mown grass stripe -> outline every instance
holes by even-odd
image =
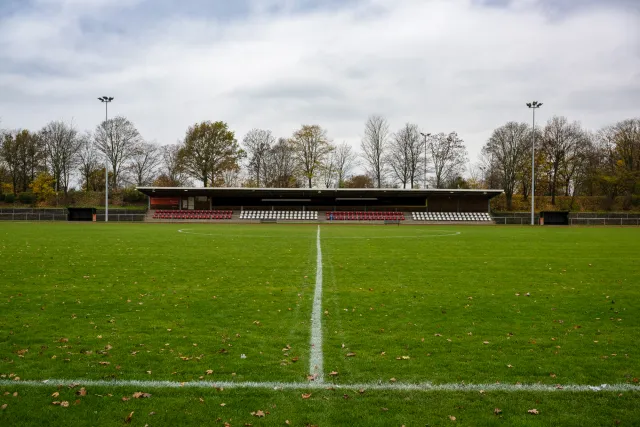
[[[316,241],[317,251],[316,278],[311,319],[310,362],[309,372],[316,377],[315,382],[322,384],[324,380],[323,365],[322,336],[322,286],[323,282],[322,261],[322,256],[320,234],[320,225],[317,229],[317,243]]]

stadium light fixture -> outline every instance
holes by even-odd
[[[105,158],[105,222],[108,222],[108,195],[109,191],[108,190],[108,162]],[[105,124],[108,120],[108,103],[112,102],[114,98],[112,97],[103,96],[98,98],[98,100],[105,104]]]
[[[532,140],[532,166],[531,189],[531,225],[534,225],[535,193],[535,133],[535,110],[544,104],[534,101],[530,103],[526,103],[527,107],[533,110],[533,115]]]

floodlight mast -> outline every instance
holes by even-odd
[[[105,222],[108,222],[108,165],[108,161],[109,160],[105,159]],[[103,96],[98,98],[101,102],[105,104],[105,132],[106,128],[108,119],[108,103],[112,102],[114,98],[112,97]]]
[[[424,138],[424,189],[428,188],[427,187],[427,138],[431,136],[431,133],[422,133],[421,131],[421,134]]]
[[[533,110],[533,118],[532,141],[532,166],[531,189],[531,225],[534,225],[535,193],[535,136],[536,132],[535,127],[535,110],[544,104],[534,101],[530,103],[526,103],[527,107]]]

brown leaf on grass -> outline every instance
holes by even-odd
[[[397,381],[396,378],[392,378],[388,381],[392,382],[396,382]]]
[[[389,409],[384,407],[380,409],[384,412],[387,412],[388,410]]]
[[[18,392],[17,391],[12,394],[13,397],[17,397],[18,396]]]
[[[134,413],[134,411],[132,411],[132,412],[128,414],[128,415],[125,419],[125,423],[130,423],[132,419],[132,417]]]
[[[65,343],[69,341],[68,338],[62,338],[59,340],[60,341],[58,342]]]
[[[67,407],[69,406],[69,402],[67,401],[62,401],[61,403],[60,401],[60,406],[63,407]]]
[[[494,410],[494,414],[497,415],[498,415],[502,414],[502,410],[498,408],[495,408]]]
[[[220,403],[221,408],[222,407],[226,406],[226,403]]]
[[[331,376],[337,376],[338,374],[338,372],[334,371],[333,371],[328,374]]]
[[[350,398],[350,396],[346,394],[345,394],[344,393],[343,398],[346,400]]]
[[[206,371],[206,374],[209,375],[213,374],[213,370],[210,369]]]
[[[300,359],[298,357],[294,357],[290,360],[294,363],[296,362]]]
[[[121,400],[123,401],[127,401],[131,399],[130,398],[125,396],[123,396]]]
[[[538,410],[534,408],[535,409],[531,409],[527,411],[530,414],[534,415],[538,415],[539,413],[539,411]]]
[[[53,392],[51,396],[55,398],[59,397],[59,392]]]
[[[76,395],[82,396],[86,396],[87,393],[85,388],[83,386],[81,389],[76,392]]]
[[[449,415],[449,418],[450,420],[455,422],[456,421],[456,417],[451,415]]]
[[[81,404],[81,400],[80,399],[76,399],[78,400],[75,400],[74,405],[78,405]]]
[[[104,366],[109,365],[110,365],[110,362],[106,361],[100,361],[99,364]]]
[[[310,381],[314,381],[316,379],[317,375],[318,374],[311,374],[307,376],[307,380]]]
[[[556,378],[556,374],[554,373],[550,373],[550,377],[552,378]]]
[[[137,399],[142,398],[150,398],[151,396],[151,394],[143,392],[134,392],[132,396],[132,397]]]
[[[356,353],[352,352],[347,353],[345,356],[348,357],[352,357],[356,356]]]
[[[1,406],[0,407],[1,410],[5,410],[6,409],[8,405],[6,404],[4,404]]]
[[[509,368],[513,368],[513,365],[509,364],[506,366]]]
[[[251,412],[250,414],[256,417],[265,417],[265,413],[261,410],[256,410],[258,411]]]
[[[288,425],[290,425],[290,421],[289,420],[285,420],[285,424]]]
[[[490,343],[488,342],[490,341],[483,341],[483,345],[484,343],[485,345]]]
[[[311,393],[305,394],[307,393],[302,393],[302,396],[301,394],[302,399],[309,399],[311,397]]]

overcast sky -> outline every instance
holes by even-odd
[[[371,114],[386,115],[394,131],[407,122],[417,123],[425,133],[457,131],[466,143],[473,162],[492,130],[510,120],[530,122],[531,114],[524,102],[535,100],[545,102],[538,115],[542,122],[557,113],[594,129],[621,119],[640,116],[640,0],[133,0],[0,0],[0,127],[38,129],[51,120],[73,121],[79,129],[93,129],[104,118],[104,106],[95,98],[104,95],[116,97],[108,112],[132,119],[145,139],[163,144],[177,142],[193,122],[225,120],[239,139],[253,127],[271,129],[276,136],[288,136],[302,124],[318,124],[327,129],[334,142],[348,141],[358,147],[366,118]]]

